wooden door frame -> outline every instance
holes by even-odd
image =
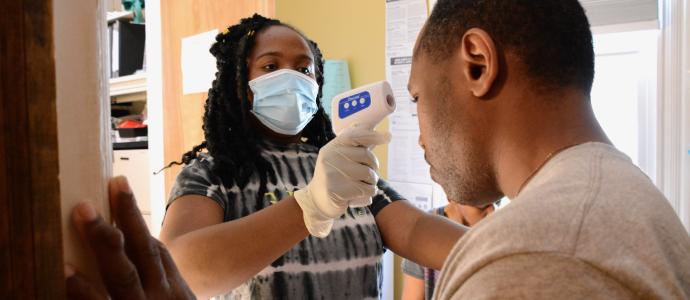
[[[53,31],[53,2],[49,0],[30,0],[26,1],[8,1],[3,4],[4,13],[0,21],[0,123],[0,221],[0,299],[52,299],[64,297],[64,291],[60,194],[59,180],[55,69]]]

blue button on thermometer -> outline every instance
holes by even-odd
[[[332,113],[332,124],[334,132],[338,135],[345,129],[356,123],[367,128],[372,129],[386,117],[394,111],[396,106],[391,87],[389,83],[385,81],[380,81],[360,87],[356,89],[342,93],[333,97],[331,101]]]
[[[365,109],[371,105],[371,96],[368,90],[342,99],[338,103],[339,108],[338,111],[338,116],[340,119],[344,119],[360,111]]]

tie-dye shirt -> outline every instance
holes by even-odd
[[[216,297],[217,299],[380,299],[382,276],[381,256],[384,250],[383,243],[370,208],[351,209],[335,222],[331,234],[323,240],[310,236],[299,243],[248,281],[227,294]],[[261,153],[273,166],[277,181],[268,180],[267,193],[262,197],[258,196],[259,177],[254,173],[247,186],[241,189],[236,185],[226,186],[212,173],[213,157],[203,154],[185,167],[177,178],[167,205],[181,196],[193,194],[209,197],[223,209],[225,222],[235,220],[253,213],[286,197],[293,191],[305,187],[312,177],[318,151],[316,147],[304,144],[279,145],[271,144]],[[378,194],[373,198],[376,204],[402,199],[381,180]]]

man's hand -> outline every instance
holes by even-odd
[[[111,211],[116,227],[104,221],[90,204],[82,203],[75,207],[72,216],[72,220],[82,238],[94,254],[105,287],[109,295],[102,294],[94,285],[69,266],[65,266],[65,273],[68,298],[73,299],[138,299],[195,299],[195,297],[178,271],[170,255],[162,243],[151,236],[141,215],[127,181],[123,176],[109,181],[109,194]]]

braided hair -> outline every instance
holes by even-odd
[[[335,137],[330,121],[321,104],[322,88],[324,81],[322,55],[316,43],[308,39],[304,34],[292,27],[277,20],[255,14],[249,18],[242,19],[239,24],[229,27],[227,32],[218,34],[210,50],[217,60],[217,68],[216,77],[208,93],[203,120],[204,142],[182,155],[181,162],[174,162],[170,164],[188,164],[197,157],[205,147],[214,160],[212,172],[222,179],[224,184],[229,185],[236,184],[241,188],[245,187],[253,173],[258,173],[261,182],[259,195],[264,195],[269,178],[274,184],[277,180],[270,162],[261,156],[264,138],[260,135],[250,120],[251,106],[248,99],[248,56],[254,47],[257,34],[272,26],[283,26],[293,30],[303,37],[308,44],[314,57],[315,75],[319,88],[316,101],[318,109],[313,118],[301,133],[307,144],[320,148]]]

